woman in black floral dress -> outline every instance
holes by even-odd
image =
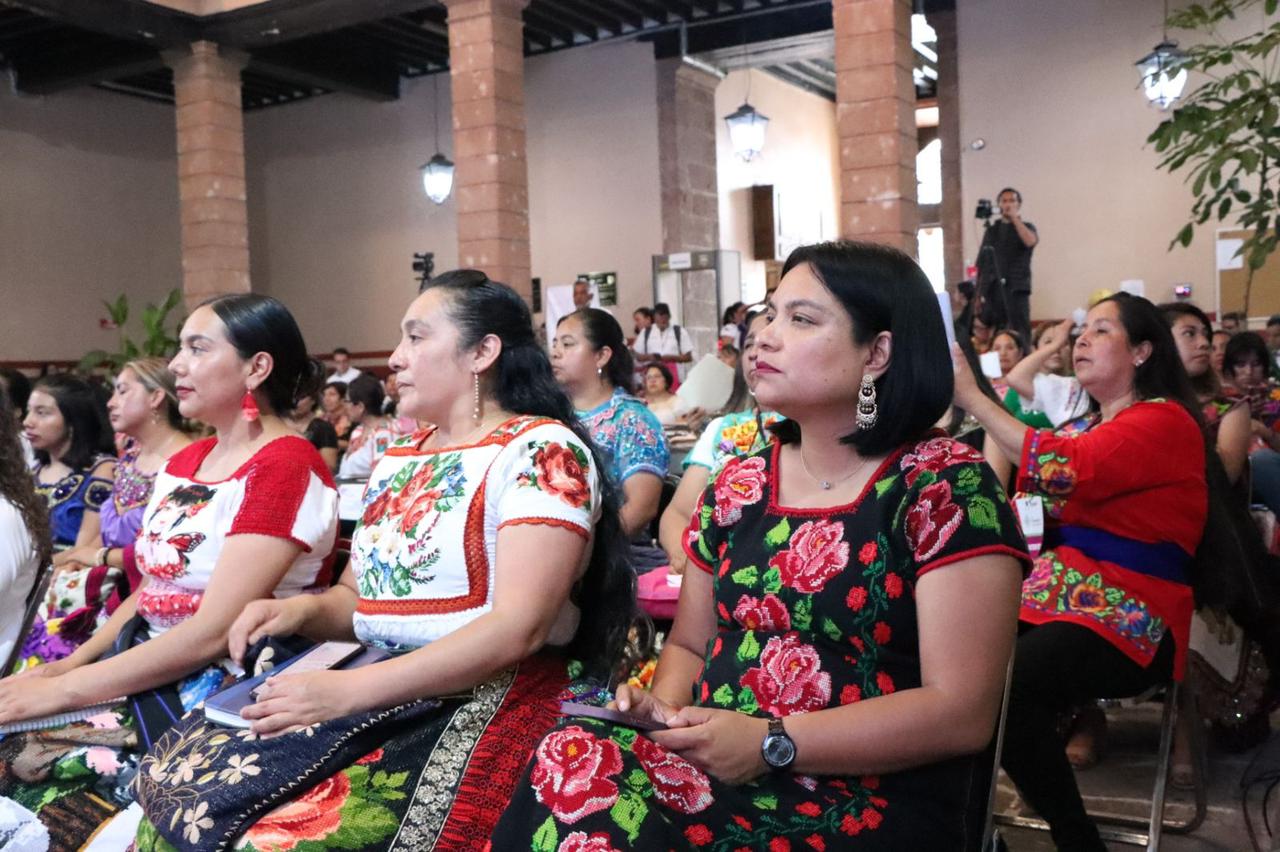
[[[928,281],[908,257],[887,247],[840,242],[797,249],[770,304],[770,324],[758,334],[757,400],[789,418],[775,444],[726,466],[705,493],[685,542],[693,569],[686,572],[677,617],[649,693],[620,686],[616,706],[669,726],[651,733],[585,718],[569,718],[543,740],[493,838],[493,848],[604,852],[613,849],[960,849],[973,834],[973,780],[991,771],[975,757],[991,740],[1015,629],[1024,545],[1003,492],[977,452],[929,430],[951,400],[952,378],[941,317]]]

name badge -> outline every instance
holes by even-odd
[[[1044,536],[1044,513],[1042,500],[1039,496],[1017,495],[1014,500],[1014,505],[1019,519],[1020,525],[1028,546],[1028,551],[1033,558],[1039,555],[1043,544]]]

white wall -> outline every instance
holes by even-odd
[[[1159,156],[1144,141],[1164,115],[1146,103],[1134,64],[1160,40],[1163,0],[966,0],[958,5],[961,145],[980,137],[988,143],[983,151],[962,150],[966,259],[972,263],[982,233],[971,215],[978,198],[992,198],[1006,184],[1019,188],[1024,196],[1024,217],[1038,226],[1042,238],[1033,259],[1032,318],[1065,317],[1097,288],[1117,289],[1121,279],[1144,279],[1147,296],[1157,302],[1171,299],[1175,283],[1192,282],[1196,303],[1213,310],[1213,222],[1197,230],[1190,249],[1166,247],[1188,218],[1192,200],[1182,174],[1171,176],[1156,169]]]
[[[172,107],[87,88],[47,97],[16,96],[7,82],[0,86],[0,306],[0,360],[75,359],[94,348],[116,349],[117,334],[99,329],[98,318],[107,316],[100,301],[126,293],[136,313],[148,301],[160,301],[170,289],[181,286],[175,133]],[[142,336],[135,316],[134,337]]]
[[[765,290],[765,263],[753,257],[750,188],[755,185],[775,185],[785,238],[781,254],[798,245],[833,238],[839,233],[839,153],[834,103],[758,70],[731,72],[716,89],[717,149],[721,248],[741,252],[744,301],[762,300]],[[739,108],[747,91],[747,75],[750,74],[750,104],[770,119],[762,152],[749,163],[734,154],[723,117]]]
[[[618,272],[618,309],[614,312],[628,332],[634,308],[652,304],[652,256],[662,250],[655,62],[650,44],[618,44],[579,48],[529,59],[526,64],[526,109],[531,245],[533,276],[541,277],[544,287],[569,283],[580,273],[614,271]]]
[[[343,345],[354,350],[385,350],[394,346],[398,321],[416,289],[409,266],[413,252],[434,250],[437,273],[457,266],[456,201],[435,206],[423,194],[417,168],[435,152],[432,136],[433,79],[404,80],[401,100],[380,104],[336,94],[248,114],[246,123],[253,287],[283,299],[296,314],[313,352]],[[661,248],[654,68],[650,46],[631,44],[579,49],[530,59],[525,67],[532,271],[547,286],[570,282],[579,272],[612,271],[619,273],[619,303],[625,311],[650,301],[650,256]],[[440,78],[441,147],[450,155],[448,80]]]

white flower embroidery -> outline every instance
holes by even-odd
[[[153,760],[148,769],[148,774],[152,781],[157,784],[162,784],[169,774],[164,770],[164,765],[161,761]]]
[[[200,838],[200,831],[213,828],[214,824],[211,818],[205,816],[208,809],[207,803],[201,802],[193,809],[187,808],[183,815],[184,828],[183,837],[191,843],[198,843]]]
[[[228,760],[228,766],[219,774],[219,780],[225,781],[232,785],[240,783],[246,776],[250,777],[258,775],[261,771],[260,767],[252,764],[258,759],[259,754],[252,754],[242,759],[239,755],[233,755]]]
[[[174,769],[171,778],[171,784],[175,787],[192,781],[195,770],[202,768],[204,761],[204,755],[198,752],[194,752],[182,758]]]

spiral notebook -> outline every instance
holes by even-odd
[[[103,712],[107,711],[125,701],[125,696],[108,702],[104,702],[52,715],[34,718],[6,724],[0,724],[0,736],[26,732],[56,728],[91,717]]]

